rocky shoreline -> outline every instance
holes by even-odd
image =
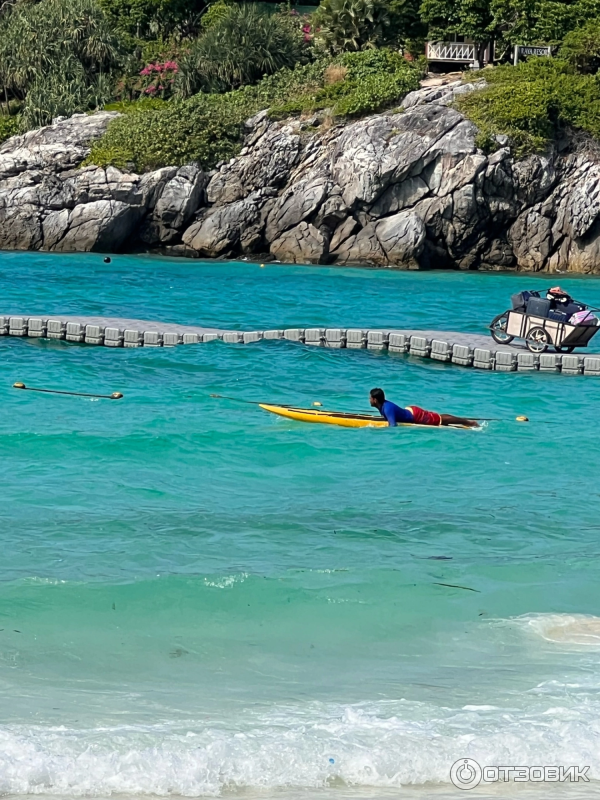
[[[115,112],[78,115],[0,144],[0,249],[109,252],[151,250],[173,255],[215,258],[264,257],[292,263],[358,264],[406,269],[456,268],[465,269],[600,272],[600,160],[584,147],[566,143],[547,153],[515,161],[508,145],[487,156],[475,146],[476,127],[451,106],[455,95],[473,88],[456,82],[447,86],[421,89],[406,96],[401,113],[385,113],[326,129],[319,119],[273,122],[264,111],[247,122],[247,137],[239,156],[207,174],[194,165],[170,167],[139,175],[111,168],[78,167],[89,153],[89,143],[103,134]]]

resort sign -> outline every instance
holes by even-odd
[[[513,62],[515,66],[518,63],[520,59],[532,57],[542,57],[546,56],[550,57],[552,54],[550,46],[515,45],[514,49]]]

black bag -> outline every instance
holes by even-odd
[[[574,314],[586,308],[583,304],[573,301],[564,306],[561,306],[560,310],[567,314],[567,318],[569,318]]]
[[[551,301],[543,298],[535,297],[531,297],[527,304],[527,314],[543,318],[547,318],[551,307]]]
[[[539,293],[535,291],[524,291],[519,293],[511,295],[512,310],[524,312],[526,310],[528,302],[531,297],[535,297],[539,298]]]
[[[560,322],[565,322],[569,319],[570,315],[565,312],[565,311],[557,309],[548,311],[548,319]]]

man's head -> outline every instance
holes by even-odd
[[[380,388],[375,388],[370,391],[370,406],[380,409],[385,401],[385,396],[384,391]]]

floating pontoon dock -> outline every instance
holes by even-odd
[[[0,317],[0,335],[20,337],[55,339],[111,347],[166,347],[184,344],[196,344],[219,340],[231,344],[250,344],[265,340],[283,340],[321,347],[382,350],[457,364],[466,367],[504,372],[525,371],[559,372],[563,374],[600,376],[600,353],[579,353],[567,354],[545,353],[538,355],[518,346],[496,344],[489,335],[425,330],[314,328],[301,328],[247,331],[234,331],[198,326],[190,326],[121,318],[77,316],[14,316]]]

